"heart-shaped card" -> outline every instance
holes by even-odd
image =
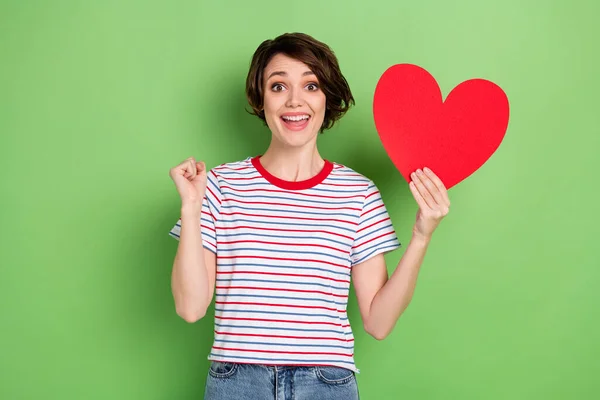
[[[508,125],[509,113],[509,104],[507,96],[499,86],[485,79],[472,79],[462,82],[452,90],[444,102],[439,86],[433,76],[421,67],[411,64],[396,64],[386,70],[379,80],[375,90],[373,108],[375,124],[383,145],[391,160],[408,183],[411,179],[410,174],[419,168],[428,167],[441,179],[448,190],[475,172],[490,158],[502,142]]]

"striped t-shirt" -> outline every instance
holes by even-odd
[[[293,182],[278,179],[261,166],[259,157],[250,157],[245,160],[221,165],[210,170],[201,218],[203,246],[217,255],[215,302],[214,341],[208,360],[275,365],[329,365],[342,367],[358,372],[354,362],[354,336],[346,313],[352,267],[378,254],[393,250],[400,246],[389,216],[376,185],[364,176],[343,165],[327,161],[320,173],[308,180]],[[181,227],[180,219],[169,233],[178,240]]]

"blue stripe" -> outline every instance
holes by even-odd
[[[388,224],[368,233],[365,234],[355,239],[355,243],[359,243],[360,242],[365,238],[369,236],[374,235],[385,230],[387,230],[390,228],[392,228],[390,231],[393,232],[393,228],[392,224],[390,221]]]
[[[330,269],[327,269],[315,267],[293,266],[267,265],[269,264],[242,263],[227,264],[218,263],[217,266],[220,267],[248,266],[253,267],[275,268],[280,269],[286,268],[287,269],[312,270],[321,271],[343,276],[348,277],[351,271],[345,272],[337,272]]]
[[[340,305],[345,307],[348,304],[345,302],[338,302],[331,300],[326,299],[308,298],[281,296],[258,295],[256,294],[230,294],[232,293],[222,294],[216,293],[216,297],[220,297],[226,299],[230,297],[240,297],[261,298],[280,299],[293,300],[312,301],[316,301],[323,302],[327,304],[331,304]]]
[[[349,286],[347,287],[340,287],[318,283],[304,282],[281,281],[273,280],[251,279],[241,279],[235,278],[231,279],[223,278],[219,278],[215,280],[218,282],[255,282],[272,283],[283,284],[302,285],[319,286],[332,289],[343,291],[347,291]]]
[[[213,226],[214,226],[214,221],[211,220],[203,217],[199,220],[202,222],[202,221],[210,224]]]
[[[350,190],[328,189],[316,188],[311,188],[310,191],[315,191],[328,193],[333,194],[343,193],[344,194],[354,194],[357,196],[362,196],[362,190],[354,189]],[[229,180],[228,184],[232,186],[248,187],[255,186],[263,186],[262,190],[269,190],[269,182],[254,182],[246,183],[230,182]],[[261,188],[257,188],[257,190],[261,190]]]
[[[330,345],[316,344],[302,344],[290,343],[280,344],[272,342],[251,342],[245,341],[225,340],[221,340],[215,339],[215,342],[242,344],[264,345],[269,346],[283,346],[312,347],[335,348],[337,348],[349,350],[353,350],[353,346]]]
[[[211,197],[213,196],[207,196],[205,197],[208,202],[212,208],[212,209],[216,210],[218,209],[215,205],[211,200]],[[209,209],[210,211],[210,208]]]
[[[250,233],[226,234],[219,233],[219,237],[222,238],[227,237],[246,236],[250,235],[253,237],[265,237],[281,239],[283,237],[280,235],[273,235],[261,234],[252,232]],[[349,247],[349,244],[341,242],[331,239],[323,237],[318,237],[319,240],[331,242],[340,245],[344,247]],[[288,236],[287,235],[283,238],[288,239],[314,239],[314,237]]]
[[[393,245],[382,247],[380,247],[372,251],[372,252],[365,256],[360,259],[355,263],[352,265],[356,265],[359,264],[365,260],[366,260],[371,256],[379,252],[383,252],[392,250],[400,246],[397,244],[393,244]]]
[[[306,251],[286,250],[277,250],[265,248],[255,247],[257,248],[232,248],[234,249],[219,248],[220,251],[224,253],[229,253],[237,251],[252,251],[272,253],[281,253],[298,254],[298,255],[302,254],[315,255],[337,259],[346,262],[350,259],[347,257],[342,257],[338,256],[330,255],[326,253]],[[297,261],[303,261],[302,259]]]
[[[221,195],[221,192],[219,184],[218,179],[213,176],[212,174],[208,174],[207,183],[210,188],[212,186],[213,191],[218,195]],[[205,192],[208,193],[208,192],[209,191]]]
[[[395,236],[382,242],[377,242],[369,247],[366,248],[353,254],[354,257],[356,257],[360,254],[368,251],[380,246],[385,245],[389,243],[392,243],[397,242],[397,238]]]
[[[393,234],[390,238],[380,242],[379,241],[375,241],[375,243],[370,245],[370,246],[363,249],[354,253],[353,254],[354,258],[360,254],[375,248],[376,247],[384,245],[388,243],[397,242],[398,238],[394,235]],[[377,239],[381,241],[382,238]],[[392,232],[389,233],[392,234]]]
[[[259,172],[258,174],[258,171],[254,170],[246,172],[234,171],[222,171],[218,170],[220,171],[214,171],[218,174],[216,175],[249,175],[254,174],[258,176],[261,176]]]
[[[202,231],[202,236],[205,237],[205,236],[212,239],[214,241],[216,241],[216,237],[207,232]],[[175,225],[178,226],[181,230],[181,225],[179,222]],[[177,238],[180,238],[180,236],[173,233]],[[213,224],[210,222],[209,222],[209,223]]]
[[[339,187],[335,189],[314,188],[310,189],[313,191],[324,192],[334,194],[340,194],[338,193],[345,194],[354,194],[358,197],[362,197],[363,195],[363,191],[358,189],[346,190],[340,190]]]
[[[319,224],[313,224],[293,223],[289,223],[269,221],[263,221],[257,222],[256,220],[236,219],[232,219],[225,221],[228,223],[236,223],[240,222],[253,223],[267,224],[274,225],[299,226],[317,227],[322,228],[333,228],[354,233],[356,230],[341,227],[333,225]]]
[[[369,221],[373,219],[383,215],[387,216],[387,212],[384,210],[377,214],[372,216],[366,219],[361,222],[361,225],[364,225]]]
[[[219,327],[234,328],[248,329],[269,330],[279,330],[288,331],[311,332],[320,332],[333,333],[347,335],[351,335],[351,332],[345,332],[336,330],[326,329],[314,329],[292,328],[288,327],[282,328],[262,326],[252,326],[232,325],[215,323],[215,326]]]
[[[301,211],[297,211],[281,209],[267,208],[260,208],[246,207],[234,205],[229,206],[224,204],[221,209],[227,209],[238,208],[243,210],[254,211],[263,211],[280,212],[288,214],[287,217],[291,213],[296,213],[302,215],[308,215],[331,216],[341,216],[356,219],[357,216],[355,215],[343,213],[339,213],[325,212],[321,213],[317,212]],[[291,207],[295,206],[294,204],[290,204]]]
[[[334,169],[333,172],[347,172],[356,174],[361,175],[357,173],[357,172],[350,168],[341,164],[337,164],[342,166],[340,167],[342,168]]]
[[[212,235],[207,232],[201,232],[203,238],[206,237],[210,238],[214,241],[212,242],[216,242],[216,237]]]
[[[371,204],[378,202],[382,202],[382,198],[377,196],[368,203],[364,205],[363,210],[368,208]]]
[[[332,177],[328,177],[325,182],[330,181],[337,181],[356,182],[360,182],[365,184],[365,187],[368,183],[368,181],[364,179],[347,178],[337,177],[336,178]],[[334,174],[333,174],[334,176],[336,175]]]
[[[215,308],[215,311],[223,312],[244,313],[262,314],[283,315],[303,316],[316,317],[323,317],[337,320],[348,321],[348,318],[342,318],[326,314],[314,314],[300,313],[282,312],[270,311],[248,310],[227,310],[219,308]]]
[[[258,197],[262,199],[270,199],[292,201],[299,201],[297,198],[293,198],[278,196],[273,196],[263,195],[257,196],[256,194],[246,195],[239,194],[226,190],[222,192],[225,195],[229,195],[242,198],[250,198],[255,199]],[[322,204],[337,205],[341,205],[354,204],[358,205],[362,207],[363,202],[353,201],[331,202],[323,199],[322,200],[318,200],[302,199],[301,201],[304,203]]]
[[[227,354],[217,354],[211,351],[210,355],[214,357],[220,357],[224,359],[231,359],[231,358],[252,360],[261,361],[272,361],[292,363],[320,363],[327,364],[336,363],[345,364],[353,366],[355,365],[351,362],[339,361],[332,359],[319,360],[293,359],[285,359],[275,358],[277,359],[269,358],[249,357],[235,356]]]

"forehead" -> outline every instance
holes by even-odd
[[[296,59],[290,57],[284,54],[279,53],[272,58],[267,65],[264,70],[264,76],[266,80],[275,72],[279,72],[284,73],[288,75],[299,75],[312,74],[312,72],[308,66],[304,63]],[[277,74],[280,76],[282,74]]]

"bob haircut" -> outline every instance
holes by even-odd
[[[246,95],[252,110],[251,114],[259,117],[266,124],[263,107],[264,71],[270,60],[277,54],[281,53],[300,61],[307,65],[318,79],[320,87],[326,97],[326,107],[323,124],[320,129],[320,133],[333,127],[334,123],[342,117],[355,102],[347,81],[341,72],[334,52],[325,44],[304,33],[285,33],[272,40],[266,40],[260,44],[253,55],[246,81]]]

